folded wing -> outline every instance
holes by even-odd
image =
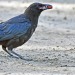
[[[22,14],[18,16],[11,19],[6,22],[0,24],[0,41],[6,40],[14,38],[17,38],[26,33],[29,28],[31,27],[31,23],[27,17]]]

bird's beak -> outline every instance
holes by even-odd
[[[40,9],[44,10],[51,9],[54,7],[52,5],[44,4],[43,6],[38,9]]]

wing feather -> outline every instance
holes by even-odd
[[[11,19],[4,23],[0,24],[0,41],[11,39],[15,37],[15,38],[18,37],[19,37],[27,32],[27,30],[31,27],[31,23],[27,17],[26,18],[23,14],[21,15],[20,15]]]

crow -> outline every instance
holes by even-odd
[[[24,13],[10,19],[2,23],[0,23],[0,45],[2,45],[2,49],[7,52],[10,56],[15,57],[17,56],[18,58],[23,59],[24,59],[23,56],[20,55],[13,51],[13,48],[15,48],[22,45],[28,41],[34,32],[36,28],[38,23],[38,19],[42,11],[48,9],[52,9],[52,5],[39,3],[32,3],[25,11]]]

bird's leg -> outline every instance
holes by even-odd
[[[2,45],[2,49],[6,52],[12,57],[15,58],[19,58],[23,60],[32,61],[32,59],[26,59],[22,56],[14,52],[12,49],[8,48],[8,50],[5,48],[7,47]],[[13,56],[13,54],[14,54],[14,55]],[[15,55],[17,56],[14,56]]]
[[[11,53],[10,51],[5,48],[7,47],[2,45],[2,49],[6,52],[7,52],[11,57],[18,58],[12,54]]]
[[[13,51],[9,46],[8,49],[12,54],[13,54],[17,56],[17,58],[19,58],[23,60],[30,61],[32,61],[32,59],[26,59],[22,56]],[[15,56],[14,55],[14,57],[15,57]]]
[[[6,47],[2,45],[2,49],[6,52],[11,56],[13,56],[6,48]]]
[[[22,56],[18,54],[12,50],[10,50],[11,52],[12,53],[20,58],[20,59],[28,61],[32,61],[32,59],[26,59]]]
[[[21,59],[26,60],[23,58],[24,57],[18,54],[12,50],[10,50],[11,53],[17,56]]]

